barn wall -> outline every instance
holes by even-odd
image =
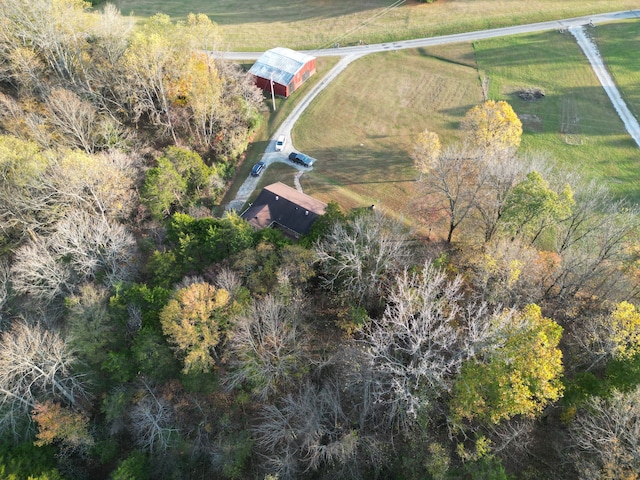
[[[316,72],[316,62],[315,58],[314,58],[303,65],[301,69],[295,74],[293,81],[293,91],[300,87],[305,80]]]
[[[266,79],[261,77],[254,77],[256,86],[269,93],[271,92],[270,79]],[[273,86],[275,95],[286,97],[288,97],[291,92],[290,92],[288,87],[280,84],[274,81]]]

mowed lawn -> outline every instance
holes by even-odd
[[[640,202],[640,151],[626,131],[610,101],[572,35],[568,33],[551,32],[547,33],[487,40],[474,44],[481,78],[488,77],[490,98],[508,100],[523,122],[524,132],[521,152],[544,152],[564,166],[578,170],[590,177],[600,179],[618,195]],[[545,94],[544,98],[532,101],[523,101],[517,94],[526,88],[541,89]]]
[[[294,128],[293,139],[296,147],[318,159],[313,171],[302,177],[305,191],[325,201],[334,199],[345,208],[376,204],[419,223],[414,213],[419,194],[415,180],[417,176],[409,155],[415,134],[425,128],[437,132],[445,146],[458,138],[459,121],[470,107],[483,100],[483,78],[490,98],[508,100],[525,123],[521,153],[540,154],[570,169],[578,170],[607,184],[618,196],[640,201],[640,151],[628,134],[572,36],[568,33],[550,32],[542,34],[520,36],[420,50],[386,53],[364,57],[353,64],[318,97]],[[518,92],[528,88],[540,89],[546,94],[542,99],[531,101],[520,100]]]
[[[590,33],[594,39],[607,66],[629,108],[638,120],[640,117],[640,21],[629,21],[603,25],[594,29],[590,29]]]
[[[360,42],[374,43],[484,29],[606,12],[640,8],[636,0],[439,0],[431,4],[420,3],[416,0],[394,2],[390,0],[301,0],[294,2],[287,0],[271,0],[265,3],[252,0],[220,0],[216,1],[194,0],[179,2],[175,0],[111,0],[124,14],[144,18],[159,12],[167,14],[175,20],[184,19],[189,12],[204,13],[220,25],[224,39],[221,48],[231,50],[260,51],[276,46],[285,46],[298,49],[326,48],[338,43],[346,45]]]
[[[326,89],[303,115],[294,128],[293,140],[296,147],[318,159],[312,172],[301,177],[305,191],[325,201],[334,200],[346,208],[376,204],[407,218],[412,218],[418,196],[416,181],[417,175],[410,158],[410,151],[416,134],[426,128],[438,132],[445,143],[453,141],[457,134],[458,121],[469,108],[481,101],[481,90],[476,69],[468,65],[473,63],[473,53],[469,45],[441,48],[438,52],[440,59],[429,56],[424,50],[412,50],[377,54],[364,57],[355,62]]]

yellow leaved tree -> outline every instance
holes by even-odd
[[[506,312],[489,340],[476,356],[466,361],[453,386],[451,407],[455,418],[459,421],[463,419],[471,420],[476,419],[489,423],[496,423],[517,415],[534,416],[540,413],[547,404],[560,398],[563,388],[560,378],[563,372],[562,353],[558,347],[563,328],[550,319],[543,317],[539,306],[532,303],[519,312]]]
[[[192,284],[177,291],[174,298],[168,302],[161,312],[160,317],[161,325],[164,333],[174,345],[176,352],[184,358],[184,374],[192,371],[209,372],[214,365],[216,356],[215,350],[221,339],[221,327],[226,321],[227,308],[230,298],[229,293],[223,289],[217,289],[213,286],[205,282]]]
[[[613,356],[620,359],[628,359],[637,355],[640,351],[640,313],[634,304],[626,302],[620,302],[611,315],[611,340],[613,344]]]
[[[428,172],[439,157],[442,149],[440,139],[436,133],[425,129],[424,131],[419,133],[416,138],[411,156],[414,162],[414,165],[419,172],[421,178],[423,174]]]
[[[503,150],[511,148],[516,148],[520,145],[522,132],[522,123],[508,102],[489,100],[470,109],[462,120],[461,128],[465,134],[466,140],[476,147],[489,151]]]

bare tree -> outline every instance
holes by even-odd
[[[281,480],[300,478],[303,472],[329,468],[332,464],[357,469],[356,461],[360,443],[358,435],[349,428],[349,423],[342,410],[340,403],[339,389],[331,386],[318,387],[307,384],[298,394],[285,397],[282,406],[266,405],[262,409],[258,425],[254,429],[257,443],[266,459],[265,469],[268,473],[277,474]]]
[[[110,287],[120,282],[130,280],[136,271],[136,242],[132,235],[121,225],[98,216],[88,214],[81,211],[71,211],[63,221],[59,223],[56,232],[51,239],[52,247],[59,257],[66,259],[76,275],[83,281],[91,279],[99,272],[104,276],[103,282],[106,286]]]
[[[410,427],[420,413],[428,410],[436,398],[449,389],[452,376],[458,372],[463,361],[475,354],[475,350],[483,347],[492,331],[491,326],[492,317],[484,305],[462,308],[460,287],[462,283],[460,276],[450,282],[443,272],[426,263],[420,273],[404,273],[398,277],[397,284],[389,296],[388,305],[381,319],[372,321],[365,329],[361,340],[362,352],[369,372],[364,403],[365,409],[372,409],[367,415],[384,428],[397,427],[402,429]]]
[[[574,322],[570,327],[568,338],[568,345],[573,347],[572,367],[587,371],[591,371],[602,365],[612,358],[614,352],[616,347],[616,342],[614,341],[615,333],[610,317],[607,315],[601,315],[594,314],[585,316],[578,322]]]
[[[214,283],[216,287],[223,289],[229,292],[232,297],[237,293],[242,284],[241,278],[235,271],[228,267],[221,267],[219,271],[217,271],[215,275],[215,279]]]
[[[134,239],[123,226],[103,218],[80,211],[71,211],[66,218],[58,224],[55,232],[47,238],[36,237],[28,244],[18,249],[11,270],[11,276],[14,288],[18,293],[29,295],[34,299],[47,304],[63,295],[71,293],[78,284],[92,279],[99,273],[103,275],[103,283],[110,287],[121,281],[130,279],[135,272],[136,256],[136,247]]]
[[[68,153],[58,158],[47,171],[43,180],[56,195],[59,203],[66,206],[84,210],[109,218],[127,219],[137,202],[135,188],[139,165],[136,158],[121,152],[113,151],[96,155],[87,155],[76,151]]]
[[[28,47],[36,53],[50,72],[63,82],[85,84],[84,72],[89,60],[85,54],[88,45],[87,36],[89,17],[85,14],[86,4],[80,0],[64,2],[41,0],[28,1],[24,0],[7,0],[0,3],[0,15],[4,20],[0,26],[0,38],[6,49]]]
[[[40,114],[24,107],[22,104],[10,96],[0,93],[0,123],[6,132],[24,141],[32,140],[42,147],[47,148],[51,146],[53,142],[52,135],[46,125],[44,117]]]
[[[332,290],[340,292],[352,301],[362,305],[377,304],[391,284],[395,275],[405,267],[410,259],[410,250],[408,245],[409,233],[406,227],[399,221],[386,216],[378,210],[361,212],[351,220],[335,224],[327,235],[314,246],[321,266],[321,277],[325,285]]]
[[[4,319],[4,307],[7,301],[9,296],[8,291],[8,284],[10,272],[9,264],[5,258],[0,258],[0,327],[3,323]]]
[[[133,114],[133,119],[136,123],[144,116],[148,116],[154,126],[160,127],[170,135],[174,143],[177,143],[177,135],[174,123],[175,117],[173,113],[174,105],[170,98],[169,83],[180,76],[180,70],[184,65],[184,55],[188,55],[188,51],[180,49],[181,43],[177,38],[170,38],[169,32],[174,28],[168,16],[154,16],[142,29],[138,29],[132,36],[130,44],[123,58],[124,69],[127,81],[122,83],[123,90],[122,95],[128,99],[128,104]]]
[[[90,153],[94,152],[96,145],[95,131],[97,130],[98,116],[96,109],[91,103],[84,101],[77,95],[69,90],[61,88],[56,88],[51,91],[47,98],[46,103],[48,110],[48,118],[50,123],[62,137],[67,140],[64,144],[82,149]]]
[[[82,209],[109,218],[128,218],[136,203],[136,196],[134,188],[137,173],[135,159],[122,153],[112,152],[98,156],[90,156],[78,151],[65,151],[60,153],[40,149],[36,144],[11,137],[0,137],[0,174],[2,178],[0,185],[0,227],[8,238],[18,244],[28,236],[51,233],[55,224],[66,215],[70,208]]]
[[[576,458],[576,464],[582,478],[589,479],[616,478],[633,478],[640,469],[640,388],[627,393],[615,392],[608,398],[593,397],[587,401],[585,408],[578,413],[570,427],[569,432]]]
[[[129,425],[130,430],[138,446],[144,450],[151,452],[161,453],[166,452],[171,445],[178,432],[174,425],[175,417],[173,406],[164,398],[156,394],[150,386],[145,383],[143,396],[136,403],[131,409],[129,416],[130,420]]]
[[[46,305],[63,295],[67,294],[73,290],[72,272],[68,265],[62,262],[47,240],[43,239],[37,239],[19,248],[16,252],[10,273],[13,288],[19,294],[27,295],[34,301]]]
[[[629,245],[638,230],[640,219],[637,209],[627,207],[625,203],[615,203],[606,207],[604,211],[571,232],[566,229],[562,241],[561,262],[560,267],[550,279],[545,293],[550,298],[568,299],[579,293],[613,299],[624,298],[632,291],[633,285],[625,284],[625,276],[620,272],[629,262]]]
[[[421,187],[428,201],[435,200],[435,206],[431,206],[427,209],[443,212],[448,220],[447,242],[451,242],[454,231],[468,216],[477,207],[480,192],[486,180],[486,172],[484,168],[483,152],[467,144],[446,148],[437,158],[432,161],[430,167],[421,178]]]
[[[574,194],[575,204],[569,216],[557,226],[556,251],[561,253],[588,237],[593,231],[598,229],[607,223],[607,214],[602,212],[613,213],[622,210],[627,206],[615,200],[608,189],[597,181],[592,181],[585,184],[579,177],[574,184]]]
[[[499,424],[490,426],[490,430],[489,434],[492,441],[492,452],[503,458],[508,458],[512,463],[521,464],[523,460],[530,451],[533,442],[534,420],[529,418],[520,417],[508,421],[504,421]]]
[[[284,386],[290,384],[298,372],[308,365],[308,360],[305,360],[305,345],[304,330],[301,324],[305,307],[303,299],[297,298],[283,299],[269,295],[258,301],[248,315],[244,316],[237,320],[232,328],[228,349],[230,372],[227,383],[230,388],[245,384],[251,388],[261,400],[265,400],[277,392]]]
[[[529,169],[526,163],[520,160],[511,149],[488,152],[484,155],[482,168],[484,172],[484,184],[478,194],[477,202],[474,206],[477,213],[479,221],[483,228],[485,242],[489,242],[497,232],[501,221],[508,195],[512,188],[522,179]]]
[[[63,338],[55,332],[49,331],[38,324],[31,326],[24,322],[18,321],[0,337],[0,409],[2,413],[1,426],[9,429],[14,434],[19,434],[18,426],[21,421],[28,417],[36,401],[54,400],[61,401],[70,406],[80,406],[86,396],[82,377],[74,373],[73,369],[76,359]]]

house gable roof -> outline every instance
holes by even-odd
[[[315,57],[283,47],[277,47],[263,53],[249,71],[249,73],[255,76],[267,79],[273,78],[273,81],[282,85],[288,86],[296,74],[304,65]]]
[[[326,204],[280,182],[276,182],[264,188],[250,207],[240,215],[256,228],[260,229],[268,227],[274,224],[283,228],[285,232],[297,237],[307,233],[318,216],[324,214]]]

